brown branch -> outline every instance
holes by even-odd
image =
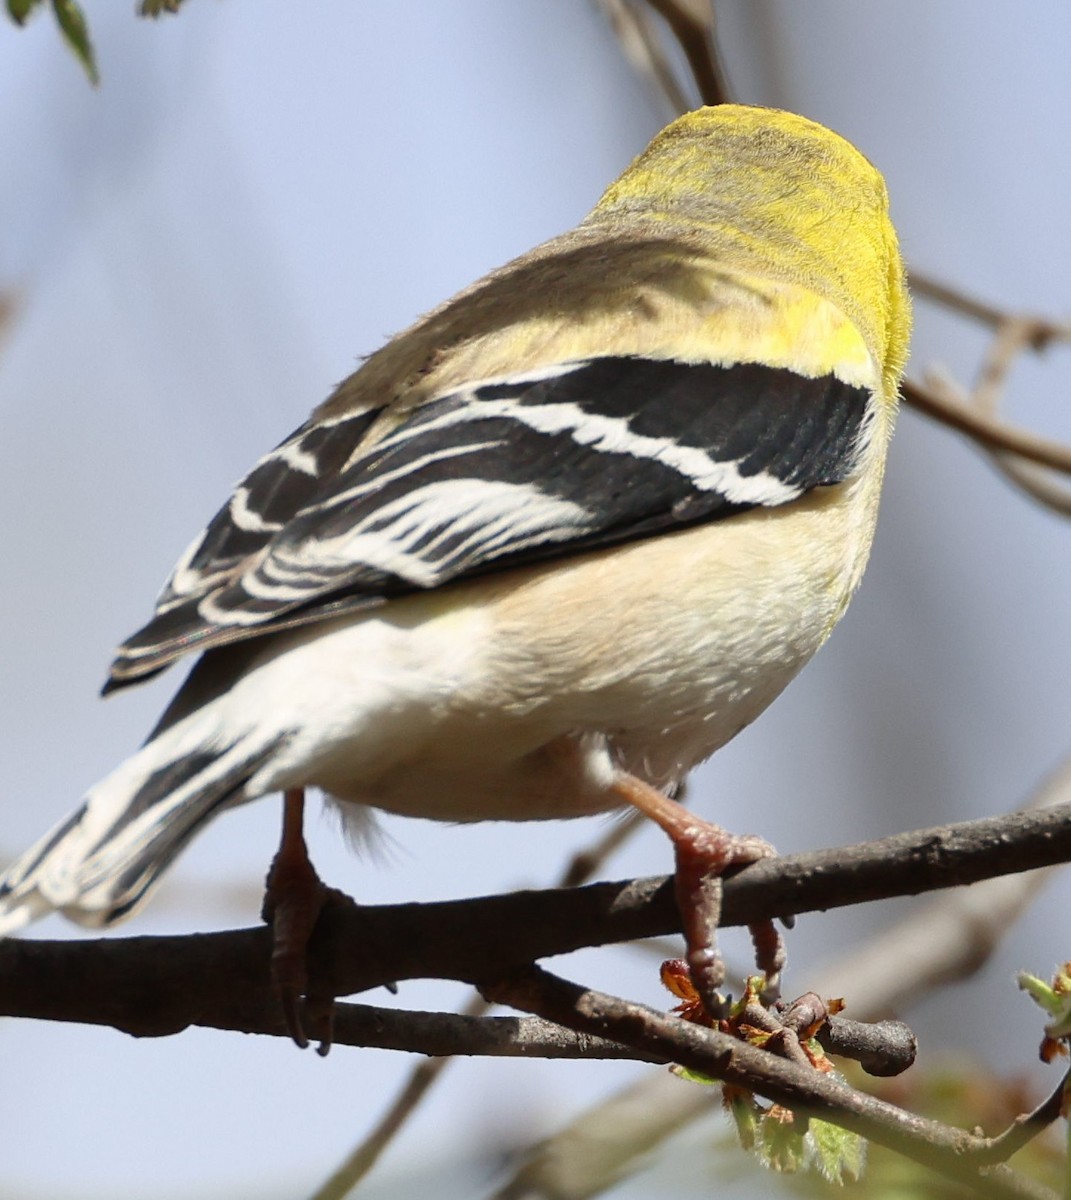
[[[610,22],[625,58],[664,98],[672,112],[679,115],[695,107],[666,53],[666,46],[654,14],[667,29],[684,56],[695,91],[703,105],[730,103],[730,92],[717,48],[715,33],[715,16],[712,0],[596,0]]]
[[[670,112],[678,116],[688,111],[694,106],[676,75],[668,56],[653,13],[643,3],[636,0],[595,0],[609,21],[623,55],[641,77],[660,95],[667,101]]]
[[[583,1060],[630,1060],[666,1064],[672,1059],[643,1053],[604,1038],[582,1035],[539,1017],[486,1016],[474,1001],[463,1013],[427,1012],[342,1002],[336,1006],[336,1044],[398,1051],[430,1056],[445,1065],[450,1056]],[[868,1023],[833,1015],[819,1033],[819,1040],[829,1053],[860,1063],[869,1073],[886,1077],[900,1074],[914,1062],[915,1037],[904,1023],[890,1020]],[[485,1009],[489,1002],[479,998]]]
[[[1011,369],[1024,353],[1041,349],[1053,338],[1071,336],[1071,331],[1054,326],[1036,318],[1009,316],[999,323],[984,355],[973,388],[968,391],[936,369],[926,371],[924,382],[929,394],[965,409],[971,409],[986,418],[998,421]],[[1051,478],[1047,470],[1015,453],[990,449],[986,452],[998,470],[1029,496],[1045,506],[1064,515],[1071,515],[1071,490]]]
[[[316,995],[348,995],[397,980],[424,977],[478,982],[539,959],[585,947],[666,934],[680,929],[670,879],[651,879],[431,904],[332,909],[324,915],[310,948],[310,987]],[[186,936],[68,941],[7,941],[0,944],[0,1014],[109,1025],[136,1035],[166,1035],[195,1025],[278,1035],[285,1033],[269,979],[270,934],[265,928]],[[1071,860],[1071,804],[936,828],[855,846],[758,862],[726,883],[723,922],[728,925],[955,886]]]
[[[887,1020],[871,1023],[836,1015],[827,1017],[826,1022],[817,1032],[817,1040],[828,1053],[856,1061],[868,1075],[885,1078],[899,1075],[914,1063],[917,1053],[917,1041],[911,1029],[901,1021]]]
[[[309,1200],[342,1200],[368,1174],[392,1140],[396,1137],[446,1067],[459,1055],[486,1055],[557,1059],[627,1059],[651,1062],[660,1061],[605,1039],[580,1034],[538,1017],[487,1017],[482,1014],[490,1003],[476,994],[463,1014],[428,1013],[346,1004],[337,1005],[334,1028],[336,1043],[407,1051],[436,1056],[418,1063],[370,1133],[360,1141],[346,1159],[316,1191]]]
[[[996,329],[1007,322],[1011,316],[1007,310],[971,295],[949,284],[935,280],[913,269],[909,273],[909,287],[914,296],[923,298]],[[1040,350],[1053,341],[1071,341],[1071,324],[1037,316],[1022,316],[1022,320],[1028,323],[1033,329],[1032,349]]]
[[[868,936],[864,943],[807,981],[822,996],[847,996],[852,1016],[863,1019],[865,1031],[876,1027],[869,1023],[886,1012],[897,1011],[939,987],[964,978],[980,968],[1045,881],[1049,871],[1034,871],[992,879],[943,893],[882,932]],[[721,1110],[721,1098],[716,1089],[683,1089],[661,1074],[645,1074],[642,1079],[577,1116],[563,1129],[528,1149],[512,1178],[494,1198],[508,1200],[547,1192],[563,1199],[593,1195],[636,1170],[647,1154],[689,1125]],[[1071,763],[1069,759],[1043,782],[1028,807],[1050,807],[1071,800]]]
[[[1071,1075],[1066,1075],[1049,1095],[1032,1111],[1019,1117],[1001,1134],[986,1140],[987,1145],[978,1148],[974,1156],[975,1161],[986,1164],[1006,1161],[1057,1120],[1064,1114],[1065,1097]]]
[[[463,1013],[427,1012],[342,1002],[335,1006],[335,1043],[366,1048],[386,1049],[430,1056],[445,1065],[450,1056],[507,1057],[542,1059],[635,1059],[659,1061],[603,1039],[580,1036],[548,1021],[533,1017],[487,1016],[475,1011],[476,1001]],[[486,1001],[478,1001],[486,1009]]]
[[[1071,516],[1071,493],[1038,468],[1071,475],[1071,447],[1037,436],[1000,420],[999,414],[1011,369],[1024,353],[1039,353],[1054,342],[1071,342],[1071,324],[1037,316],[1011,313],[913,272],[910,285],[915,293],[993,329],[993,336],[984,354],[973,387],[965,388],[934,369],[925,373],[922,382],[908,380],[903,388],[906,403],[975,440],[987,451],[997,469],[1032,498],[1054,511]]]
[[[836,1078],[653,1009],[576,985],[533,967],[502,978],[484,989],[489,998],[542,1016],[580,1032],[606,1037],[650,1054],[663,1055],[689,1069],[731,1083],[794,1110],[827,1120],[898,1152],[957,1182],[970,1184],[975,1195],[1002,1200],[1056,1200],[1051,1191],[1001,1166],[990,1169],[983,1156],[992,1153],[992,1140],[908,1113],[886,1102],[854,1090]]]
[[[902,388],[904,401],[915,409],[952,428],[967,435],[990,450],[1011,452],[1023,458],[1065,474],[1071,474],[1071,448],[1061,443],[1039,437],[1019,428],[983,415],[964,405],[952,401],[917,381],[906,380]]]
[[[982,448],[996,470],[1031,499],[1051,510],[1065,516],[1071,515],[1071,488],[1060,483],[1051,470],[1012,452]],[[935,368],[926,373],[926,387],[931,397],[945,401],[962,409],[966,409],[971,399],[958,384]]]
[[[349,1005],[336,1005],[335,1040],[354,1045],[368,1045],[366,1027],[354,1030],[351,1021],[357,1010],[373,1013],[372,1028],[377,1038],[390,1037],[391,1042],[376,1041],[377,1046],[439,1056],[415,1066],[376,1124],[318,1190],[310,1200],[342,1200],[367,1175],[440,1078],[454,1056],[485,1053],[578,1058],[630,1056],[624,1048],[592,1038],[578,1042],[562,1027],[541,1021],[533,1028],[513,1026],[514,1018],[485,1018],[490,1004],[476,992],[461,1014],[414,1014]],[[568,861],[559,876],[559,887],[577,887],[591,878],[607,859],[646,821],[638,811],[631,811]],[[433,1022],[434,1042],[423,1027],[429,1019]]]
[[[684,53],[703,104],[712,105],[728,103],[730,99],[728,84],[717,52],[714,28],[714,12],[712,3],[689,3],[684,0],[648,0],[649,5],[663,18]]]
[[[0,296],[0,339],[5,338],[9,332],[14,319],[17,307],[15,293],[10,291],[1,291]],[[0,345],[3,345],[2,339]]]

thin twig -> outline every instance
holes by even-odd
[[[630,810],[627,814],[613,821],[610,827],[601,837],[573,856],[561,874],[556,887],[578,887],[593,878],[609,858],[638,830],[649,825],[648,819],[637,810]],[[682,799],[683,792],[677,798]]]
[[[539,1019],[486,1015],[487,1002],[475,999],[461,1012],[426,1012],[352,1003],[338,1003],[335,1015],[340,1044],[399,1051],[432,1057],[445,1063],[458,1056],[581,1060],[636,1059],[635,1053],[614,1043],[598,1039],[578,1038],[570,1031]]]
[[[489,1032],[508,1027],[510,1036],[501,1040],[501,1048],[488,1053],[522,1053],[530,1056],[565,1057],[626,1057],[620,1046],[589,1039],[575,1043],[561,1041],[561,1027],[514,1028],[512,1018],[484,1019],[491,1005],[477,993],[456,1017],[438,1014],[437,1033],[441,1040],[445,1027],[459,1030],[455,1050],[441,1043],[435,1050],[429,1048],[427,1030],[417,1018],[426,1014],[399,1013],[394,1010],[377,1010],[376,1032],[395,1031],[406,1039],[404,1045],[382,1041],[377,1044],[441,1056],[414,1066],[399,1092],[373,1128],[310,1200],[343,1200],[370,1171],[419,1106],[456,1054],[473,1054],[475,1031]],[[559,887],[577,887],[587,881],[646,820],[634,810],[611,824],[610,828],[592,844],[573,855],[560,874]],[[361,1036],[353,1026],[357,1005],[337,1005],[335,1016],[335,1037],[353,1038]]]
[[[676,76],[651,13],[642,2],[638,3],[634,0],[596,0],[598,6],[606,16],[625,58],[654,91],[666,101],[670,112],[679,115],[691,109],[692,105]]]
[[[990,448],[983,446],[982,450],[1000,473],[1029,497],[1046,507],[1063,515],[1071,515],[1071,489],[1059,483],[1046,468],[1015,453]],[[927,370],[924,379],[929,395],[933,400],[955,406],[964,412],[971,408],[971,396],[941,369],[934,367]]]
[[[681,51],[688,66],[694,91],[704,105],[729,103],[730,92],[716,44],[713,0],[595,0],[609,20],[626,59],[654,90],[660,94],[674,114],[679,115],[692,109],[695,105],[666,53],[664,36],[659,26],[664,25]]]
[[[909,285],[912,293],[917,297],[921,297],[996,329],[1010,319],[1007,310],[980,299],[944,282],[937,281],[912,268],[909,274]],[[1029,316],[1024,318],[1035,330],[1034,350],[1039,350],[1053,340],[1071,341],[1071,323],[1053,321],[1045,317]]]
[[[1055,868],[984,881],[969,888],[945,892],[884,932],[868,936],[860,947],[806,981],[820,996],[845,996],[851,1016],[870,1025],[888,1011],[899,1011],[937,989],[967,977],[982,966]],[[721,1111],[722,1103],[719,1089],[688,1088],[660,1073],[650,1075],[585,1111],[557,1133],[522,1152],[522,1163],[494,1200],[553,1195],[558,1200],[580,1200],[595,1195],[637,1170],[650,1152],[688,1126]],[[1068,758],[1039,788],[1026,808],[1046,808],[1071,801],[1071,762]]]
[[[945,395],[937,394],[923,383],[907,379],[902,388],[903,398],[910,406],[942,423],[967,435],[989,449],[1010,452],[1064,474],[1071,474],[1071,448],[1062,443],[1043,438],[978,413],[968,406],[954,402]]]
[[[414,1069],[397,1096],[378,1123],[330,1177],[311,1195],[310,1200],[343,1200],[371,1170],[405,1123],[419,1105],[427,1091],[450,1060],[440,1058],[425,1061]]]
[[[1052,328],[1039,318],[1009,315],[996,329],[984,354],[971,395],[972,402],[984,414],[991,417],[999,416],[1009,375],[1014,364],[1025,352],[1039,352],[1057,335]]]
[[[1067,1073],[1050,1095],[1031,1112],[1018,1117],[1003,1133],[987,1140],[988,1146],[979,1149],[974,1156],[975,1161],[986,1164],[1006,1161],[1061,1117],[1066,1093],[1071,1075]]]
[[[646,1052],[664,1055],[688,1069],[728,1082],[790,1108],[842,1126],[961,1183],[970,1183],[975,1195],[1002,1200],[1054,1200],[1054,1193],[1002,1166],[988,1168],[981,1156],[991,1153],[993,1141],[913,1114],[853,1089],[835,1078],[733,1039],[729,1035],[575,984],[533,967],[499,979],[484,990],[496,1000],[545,1017],[582,1032],[606,1036]]]
[[[684,53],[703,104],[712,105],[728,103],[730,99],[729,89],[717,51],[714,8],[712,2],[690,3],[686,0],[648,0],[649,4],[664,20]]]
[[[2,291],[0,295],[0,346],[1,348],[11,328],[17,307],[15,293],[10,291]]]
[[[310,1200],[343,1200],[371,1170],[387,1148],[419,1106],[444,1069],[453,1061],[453,1057],[437,1057],[426,1060],[413,1069],[400,1091],[373,1129],[355,1148],[343,1163],[314,1193]],[[414,1017],[425,1015],[435,1018],[438,1024],[461,1028],[478,1020],[483,1028],[494,1028],[492,1023],[507,1027],[512,1018],[487,1019],[483,1016],[490,1004],[475,994],[460,1014],[450,1014],[447,1021],[440,1020],[447,1014],[419,1014],[385,1011],[391,1015],[385,1020],[380,1018],[383,1026],[391,1027],[408,1039],[415,1035],[420,1040]],[[524,1045],[529,1054],[539,1035],[545,1036],[550,1047],[564,1050],[566,1044],[561,1040],[562,1027],[541,1020],[527,1038],[510,1038],[514,1046]],[[609,1057],[618,1057],[621,1048],[604,1040],[585,1038],[577,1041],[571,1049],[580,1051],[599,1046],[607,1051]],[[463,1040],[458,1039],[457,1048],[466,1047],[461,1052],[470,1054],[472,1045],[467,1028]],[[440,1052],[451,1056],[456,1052],[445,1045]],[[336,1031],[344,1022],[340,1012],[336,1017]],[[352,1010],[358,1006],[340,1006]]]
[[[490,1200],[585,1200],[603,1193],[651,1163],[651,1158],[673,1134],[694,1120],[697,1100],[703,1102],[703,1115],[709,1114],[711,1101],[721,1110],[720,1089],[689,1086],[665,1070],[647,1074],[585,1111],[552,1136],[516,1153],[521,1160],[511,1177],[497,1188]],[[711,1197],[718,1195],[711,1186]]]
[[[924,376],[925,385],[933,397],[975,412],[989,420],[998,421],[1009,375],[1014,364],[1023,353],[1037,349],[1055,335],[1052,328],[1031,317],[1009,317],[1000,321],[983,357],[973,389],[968,391],[940,370],[932,367]],[[1024,461],[1020,454],[989,448],[987,452],[995,467],[1026,494],[1046,507],[1065,515],[1071,515],[1071,489],[1062,486],[1034,462]]]
[[[999,417],[1003,403],[1008,379],[1013,366],[1025,352],[1041,350],[1053,333],[1033,317],[1009,317],[998,326],[986,352],[969,398],[979,412],[994,419]],[[1061,485],[1036,464],[1022,461],[1018,456],[1002,452],[990,452],[991,461],[1010,481],[1043,505],[1065,515],[1071,515],[1071,490]]]
[[[983,446],[997,469],[1032,498],[1052,510],[1071,516],[1071,493],[1038,468],[1071,474],[1071,446],[1043,439],[1001,421],[999,415],[1011,368],[1024,353],[1038,353],[1054,342],[1071,342],[1071,324],[1032,315],[1014,314],[913,272],[910,281],[914,292],[989,327],[995,332],[984,354],[973,387],[968,390],[936,369],[927,370],[921,383],[914,381],[904,384],[904,401],[942,422],[965,433]]]

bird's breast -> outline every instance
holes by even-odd
[[[275,661],[285,661],[290,681],[261,687],[261,694],[285,692],[288,703],[315,677],[318,691],[306,697],[304,720],[270,786],[317,785],[338,798],[408,815],[454,821],[566,817],[600,811],[617,803],[607,786],[615,770],[625,770],[661,787],[680,779],[759,715],[817,650],[843,612],[868,552],[874,518],[867,490],[850,484],[816,491],[791,505],[752,512],[671,534],[400,599],[373,614],[343,619],[336,628],[302,631]],[[299,661],[302,653],[319,655],[315,672]]]

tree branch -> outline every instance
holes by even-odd
[[[339,1200],[348,1195],[374,1166],[388,1146],[396,1138],[453,1059],[449,1057],[436,1057],[423,1060],[413,1067],[398,1094],[389,1103],[376,1124],[312,1196],[310,1200]],[[421,1038],[411,1022],[394,1010],[387,1010],[399,1025],[398,1034],[407,1044],[390,1046],[397,1049],[419,1049],[421,1053],[447,1055],[482,1053],[472,1047],[480,1036],[491,1033],[488,1046],[504,1042],[503,1049],[487,1052],[543,1055],[541,1047],[548,1044],[552,1050],[559,1050],[558,1038],[575,1037],[561,1027],[541,1022],[542,1028],[513,1030],[513,1017],[482,1021],[491,1005],[475,991],[462,1013],[461,1035],[452,1048],[432,1048],[429,1042]],[[558,887],[576,887],[588,881],[608,858],[646,821],[637,809],[611,824],[597,839],[573,855],[560,872]],[[600,1048],[587,1039],[572,1044],[568,1057],[589,1057],[588,1050],[597,1055]],[[362,1006],[336,1006],[335,1035],[341,1026],[336,1014]],[[629,1055],[630,1051],[611,1043],[616,1057]],[[445,1019],[452,1030],[457,1019],[451,1015]],[[495,1031],[505,1029],[505,1038],[496,1038]],[[368,1044],[347,1038],[342,1039],[352,1044]]]
[[[538,1017],[476,1015],[470,1011],[462,1013],[425,1012],[367,1005],[341,1003],[336,1006],[334,1030],[337,1044],[402,1051],[434,1057],[441,1061],[450,1056],[485,1056],[551,1059],[618,1059],[665,1062],[605,1039],[579,1034]],[[881,1039],[881,1024],[862,1027],[879,1039],[882,1050],[889,1039]]]
[[[586,947],[662,935],[680,930],[670,879],[649,879],[419,905],[337,908],[326,912],[310,946],[310,989],[314,994],[344,996],[406,978],[442,978],[477,983],[543,958]],[[6,941],[0,944],[0,1014],[107,1025],[141,1036],[168,1035],[193,1025],[283,1036],[285,1032],[269,978],[270,934],[266,927],[206,934],[75,941]],[[940,827],[864,844],[763,861],[746,869],[725,884],[724,926],[950,887],[1071,860],[1071,804]]]
[[[944,892],[824,968],[807,982],[820,996],[848,996],[851,1014],[868,1023],[948,983],[965,978],[979,968],[1043,884],[1048,871],[1030,872],[982,881],[973,886]],[[722,1109],[718,1089],[680,1088],[669,1075],[645,1073],[641,1079],[578,1115],[562,1129],[526,1149],[514,1174],[493,1200],[514,1200],[546,1194],[569,1200],[594,1195],[636,1170],[647,1154],[687,1126]],[[1071,798],[1071,763],[1068,759],[1043,782],[1028,805],[1032,809],[1052,807]],[[1035,1113],[1012,1124],[1003,1138],[1034,1136],[1050,1111],[1052,1096]],[[840,1054],[843,1046],[825,1047]],[[883,1059],[889,1043],[882,1046]]]
[[[714,105],[730,102],[730,94],[722,65],[719,59],[715,34],[715,16],[712,4],[689,2],[685,0],[648,0],[649,4],[665,21],[684,53],[703,104]]]
[[[986,1170],[985,1156],[992,1153],[993,1140],[908,1113],[888,1103],[855,1090],[838,1079],[744,1043],[718,1031],[703,1028],[667,1014],[577,985],[537,968],[527,968],[484,988],[490,998],[542,1016],[575,1030],[609,1038],[645,1052],[665,1056],[691,1070],[731,1083],[796,1111],[834,1123],[896,1151],[959,1183],[969,1182],[975,1195],[1002,1200],[1055,1200],[1052,1191],[1001,1166]]]

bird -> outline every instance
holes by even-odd
[[[910,330],[910,302],[883,176],[849,141],[805,117],[774,109],[729,104],[695,109],[662,129],[578,225],[470,285],[372,353],[297,430],[259,460],[177,562],[146,625],[119,648],[104,693],[141,682],[189,655],[192,669],[141,748],[87,793],[80,807],[0,876],[0,935],[54,910],[89,927],[109,926],[133,913],[193,837],[221,812],[275,792],[283,795],[283,837],[269,876],[265,913],[276,924],[272,972],[290,1034],[303,1046],[304,946],[330,893],[314,874],[301,833],[305,792],[317,788],[359,829],[374,810],[449,822],[552,820],[637,807],[670,834],[689,970],[700,994],[713,1006],[726,972],[714,944],[721,875],[773,852],[765,840],[708,823],[674,798],[687,773],[759,717],[826,640],[858,586],[869,554]],[[763,965],[772,976],[782,959],[770,950]]]

